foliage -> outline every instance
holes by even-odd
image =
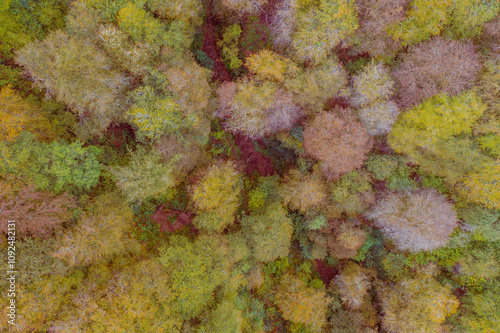
[[[10,87],[8,86],[0,88],[0,140],[12,141],[22,130],[29,117],[30,105],[25,101]]]
[[[351,261],[349,261],[342,269],[341,273],[332,280],[332,284],[338,291],[343,304],[349,309],[355,310],[361,308],[367,297],[369,289],[371,289],[371,284],[369,276],[366,269]]]
[[[457,311],[459,304],[458,299],[452,295],[450,286],[442,286],[429,274],[424,273],[411,280],[406,280],[399,282],[392,286],[387,285],[379,290],[379,296],[382,307],[382,325],[384,329],[390,332],[397,332],[401,331],[410,332],[425,332],[438,331],[446,318]]]
[[[490,242],[500,241],[500,211],[496,210],[492,210],[484,207],[480,205],[473,205],[464,207],[458,210],[458,214],[462,220],[473,228],[473,230]]]
[[[240,222],[250,245],[252,249],[252,255],[256,260],[264,262],[270,262],[282,257],[288,256],[293,231],[292,220],[286,215],[286,211],[280,203],[275,202],[267,205],[259,211],[243,217]]]
[[[168,196],[172,194],[172,190],[179,182],[176,176],[176,170],[173,169],[173,164],[177,162],[178,156],[174,157],[166,164],[161,163],[161,157],[158,152],[153,149],[149,150],[143,147],[139,147],[136,151],[130,153],[131,157],[128,165],[112,167],[108,170],[114,175],[117,180],[117,185],[124,193],[128,202],[142,202],[150,198],[155,198],[163,196]]]
[[[241,28],[237,23],[226,28],[224,32],[222,40],[218,43],[222,50],[223,59],[229,63],[229,68],[233,70],[238,68],[243,65],[243,61],[238,58],[239,50],[238,45],[238,41],[240,37],[242,32]]]
[[[72,211],[76,206],[76,199],[66,192],[56,196],[47,191],[36,191],[34,184],[27,183],[20,179],[16,179],[13,177],[6,177],[0,181],[0,218],[6,221],[13,219],[16,221],[16,231],[21,235],[30,235],[34,237],[39,237],[46,238],[52,235],[53,231],[60,228],[61,224],[70,220],[73,216]],[[1,232],[7,234],[7,223],[3,223],[0,228]]]
[[[355,76],[353,80],[353,89],[354,91],[352,101],[357,107],[366,107],[375,102],[389,99],[394,92],[394,83],[387,68],[380,62],[375,62],[373,61],[364,67],[362,71]]]
[[[127,114],[139,129],[136,133],[141,138],[148,138],[154,141],[164,134],[170,134],[178,131],[185,126],[189,126],[189,122],[179,111],[179,106],[172,97],[168,96],[163,97],[156,95],[151,87],[146,86],[134,90],[131,96],[134,102]]]
[[[451,96],[455,95],[466,89],[470,88],[480,69],[479,59],[472,42],[462,42],[435,37],[429,41],[410,47],[407,53],[402,56],[402,62],[397,66],[392,75],[399,88],[397,96],[398,102],[402,108],[405,108],[419,103],[423,100],[435,95],[446,93]]]
[[[365,171],[354,170],[341,176],[339,179],[329,183],[329,205],[325,208],[329,216],[334,217],[339,217],[343,212],[349,216],[354,216],[366,210],[370,204],[374,203],[375,199],[369,176]]]
[[[500,161],[498,160],[485,163],[476,171],[471,173],[464,179],[463,184],[458,190],[461,195],[469,201],[475,203],[482,204],[488,208],[496,209],[500,208],[500,184],[499,180],[500,174]]]
[[[197,332],[202,333],[216,332],[225,333],[242,333],[244,325],[244,320],[242,316],[242,311],[236,308],[234,304],[228,301],[224,301],[221,303],[219,303],[215,309],[209,313],[207,320],[206,318],[207,324],[206,325],[202,325]]]
[[[111,60],[91,43],[74,38],[61,31],[53,31],[42,41],[34,41],[17,52],[16,62],[25,68],[33,78],[38,87],[45,88],[60,101],[65,103],[77,112],[81,118],[81,124],[89,120],[92,124],[92,128],[83,126],[82,136],[89,136],[100,133],[110,124],[112,120],[117,119],[123,110],[124,103],[119,101],[129,82],[128,78],[123,74],[115,69]]]
[[[173,309],[181,315],[183,319],[188,319],[196,317],[206,307],[208,302],[212,299],[215,288],[222,283],[227,272],[228,258],[226,258],[227,252],[227,248],[221,238],[216,236],[200,236],[195,242],[190,242],[186,237],[180,236],[171,236],[169,246],[161,249],[159,260],[164,267],[164,271],[168,273],[168,279],[172,294],[175,301],[172,305]]]
[[[304,129],[304,148],[308,154],[322,162],[321,171],[330,179],[338,177],[343,174],[349,172],[362,166],[366,155],[371,147],[369,136],[363,126],[354,120],[346,119],[341,118],[332,113],[323,112],[315,117],[313,121]]]
[[[158,0],[148,0],[147,4],[150,9],[161,18],[166,19],[187,21],[191,25],[197,26],[202,24],[201,18],[203,9],[203,3],[199,0],[191,0],[187,1],[181,0],[170,1]]]
[[[257,0],[253,1],[239,0],[221,0],[224,6],[234,12],[238,15],[249,14],[247,15],[258,14],[262,10],[261,6],[266,4],[269,0]]]
[[[374,333],[378,331],[370,327],[366,327],[364,322],[362,313],[356,311],[352,311],[339,309],[333,313],[329,320],[329,325],[331,330],[326,332],[333,333],[350,333],[354,332],[361,333]]]
[[[195,185],[193,192],[192,199],[196,206],[198,215],[193,222],[195,226],[207,231],[211,231],[222,232],[228,225],[233,223],[236,212],[240,204],[240,195],[242,188],[242,178],[230,162],[221,165],[214,164],[208,169],[200,182]]]
[[[326,308],[329,301],[324,290],[309,287],[301,280],[291,275],[287,274],[282,279],[277,291],[275,302],[281,311],[284,319],[297,323],[303,323],[310,327],[315,332],[320,332],[322,327],[326,324]]]
[[[325,61],[331,49],[339,44],[341,40],[352,34],[358,27],[357,9],[354,1],[348,0],[321,0],[319,5],[297,13],[297,30],[292,38],[292,47],[295,51],[295,57],[300,61],[304,62],[309,61],[315,64],[319,64]]]
[[[324,109],[326,101],[339,95],[344,96],[347,92],[346,88],[348,81],[347,72],[337,59],[333,58],[329,58],[320,65],[313,68],[308,68],[297,73],[291,72],[290,78],[285,80],[285,85],[287,89],[295,94],[294,101],[302,107],[308,113],[313,114]]]
[[[44,190],[51,189],[55,194],[65,190],[78,191],[88,191],[98,183],[102,168],[97,158],[100,150],[94,146],[83,147],[79,141],[69,144],[56,141],[49,144],[37,142],[33,134],[25,132],[13,142],[0,142],[1,161],[0,166],[1,172],[26,177],[35,184],[38,189]]]
[[[367,128],[369,135],[381,135],[390,132],[393,125],[398,117],[399,113],[399,109],[396,103],[392,101],[382,101],[377,103],[374,103],[366,107],[362,108],[358,111],[360,119],[363,124]]]
[[[456,1],[456,0],[452,2],[451,9],[451,14],[449,20],[449,25],[445,29],[445,33],[457,38],[464,39],[470,39],[479,35],[483,32],[484,23],[491,20],[497,16],[500,10],[500,4],[498,1],[480,0],[464,0]]]
[[[486,151],[492,156],[498,158],[500,158],[500,135],[495,134],[491,134],[489,135],[485,135],[477,138],[479,145],[482,149]]]
[[[404,153],[412,157],[416,155],[416,151],[420,147],[424,149],[432,149],[441,141],[460,134],[471,134],[472,126],[487,108],[474,91],[467,91],[454,97],[450,97],[445,94],[437,95],[426,100],[422,103],[406,112],[400,117],[394,126],[392,131],[389,135],[388,141],[393,149],[400,153]]]
[[[253,138],[259,138],[278,131],[290,129],[302,114],[301,108],[293,103],[293,96],[285,90],[277,87],[273,84],[269,82],[247,81],[238,83],[233,99],[226,105],[228,109],[225,113],[231,116],[226,122],[227,128],[234,132],[239,132]],[[219,90],[219,93],[231,93],[228,91],[223,91]]]
[[[316,173],[308,174],[304,174],[297,170],[290,170],[288,174],[283,178],[280,188],[280,193],[286,203],[293,209],[298,209],[300,212],[305,213],[318,206],[327,198],[327,187],[320,175]]]
[[[378,59],[389,59],[395,56],[397,51],[401,48],[401,43],[393,39],[387,32],[388,27],[402,20],[405,15],[405,8],[409,0],[357,0],[359,23],[359,27],[355,32],[353,38],[353,47],[359,51],[366,52]]]
[[[430,37],[440,34],[443,28],[448,21],[448,17],[452,0],[446,0],[442,1],[436,0],[412,0],[409,5],[405,20],[395,23],[388,28],[388,32],[393,38],[401,40],[402,46],[413,45],[426,40]]]
[[[425,251],[435,249],[445,245],[457,223],[457,216],[452,204],[450,203],[434,189],[423,189],[419,190],[406,191],[398,193],[394,192],[390,192],[384,195],[374,208],[366,216],[374,220],[376,225],[381,229],[384,234],[392,240],[399,249],[414,252]]]
[[[271,33],[273,37],[273,44],[276,49],[281,49],[287,47],[292,42],[292,38],[295,28],[296,23],[297,7],[297,0],[284,0],[277,5],[275,13],[272,18],[270,25]]]
[[[494,332],[500,330],[500,314],[498,310],[500,309],[500,290],[498,280],[495,280],[487,284],[484,292],[480,294],[469,293],[464,300],[463,300],[467,310],[460,319],[461,326],[469,332]]]
[[[281,82],[285,80],[286,73],[294,69],[294,64],[290,60],[268,50],[261,50],[261,51],[252,55],[246,59],[246,65],[251,73],[256,74],[260,79],[265,80],[271,80]]]
[[[165,35],[165,29],[161,22],[153,17],[152,15],[132,2],[128,2],[118,13],[117,20],[119,27],[126,33],[136,42],[146,42],[152,45],[160,46],[163,42],[162,40]]]
[[[141,251],[140,245],[130,236],[132,225],[133,211],[121,200],[121,196],[111,192],[95,198],[89,212],[86,212],[77,226],[61,235],[61,244],[53,255],[54,256],[67,262],[71,266],[85,266],[102,262],[106,262],[110,260],[115,256]]]
[[[391,174],[396,170],[398,166],[401,162],[401,158],[395,155],[384,155],[372,154],[374,155],[369,155],[365,163],[366,168],[373,176],[376,180],[380,181],[388,179]]]

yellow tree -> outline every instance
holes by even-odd
[[[12,141],[22,130],[27,120],[28,112],[30,108],[29,104],[22,99],[11,87],[5,86],[0,89],[0,140]]]
[[[481,204],[489,208],[498,209],[500,208],[500,159],[483,164],[477,171],[470,174],[464,179],[463,184],[459,185],[458,190],[461,195],[469,201]]]

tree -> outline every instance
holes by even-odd
[[[384,286],[378,290],[379,298],[382,309],[382,327],[389,332],[434,332],[439,331],[441,325],[445,320],[449,316],[457,311],[459,304],[459,300],[452,294],[451,285],[443,286],[429,274],[420,274],[416,278],[399,282],[394,285],[388,285]]]
[[[388,138],[391,147],[399,153],[404,153],[412,157],[416,155],[419,149],[431,149],[442,141],[461,134],[471,134],[473,125],[485,111],[487,107],[477,95],[475,91],[467,91],[452,98],[446,94],[442,94],[431,97],[403,114],[398,120]]]
[[[303,133],[304,139],[304,148],[308,154],[322,162],[322,172],[330,179],[337,178],[343,174],[358,168],[362,166],[366,155],[371,147],[370,138],[364,127],[355,120],[343,119],[333,113],[323,112],[314,118],[314,119],[305,129]]]
[[[306,62],[308,61],[314,64],[319,64],[325,61],[332,48],[338,45],[340,41],[353,33],[358,27],[357,9],[353,0],[321,0],[319,5],[297,13],[297,29],[292,38],[292,47],[295,51],[295,57],[300,61]]]
[[[481,205],[468,205],[458,210],[459,217],[474,231],[489,242],[495,242],[500,240],[500,222],[500,210],[493,210],[486,208]]]
[[[53,255],[55,257],[64,260],[71,266],[85,266],[103,262],[107,262],[116,256],[141,251],[141,247],[137,241],[131,237],[133,214],[132,209],[122,202],[121,197],[115,193],[107,193],[96,198],[91,207],[89,212],[86,212],[77,226],[73,229],[67,231],[61,237],[61,244]]]
[[[117,20],[119,27],[125,32],[136,42],[146,42],[151,45],[160,46],[163,44],[163,38],[165,35],[165,28],[161,22],[153,17],[150,13],[132,2],[128,2],[118,13]]]
[[[329,301],[324,290],[309,287],[301,280],[296,277],[286,274],[282,279],[277,289],[276,298],[276,304],[282,313],[284,319],[297,323],[301,323],[305,324],[316,332],[320,332],[322,328],[326,323],[326,312]]]
[[[134,90],[131,96],[134,103],[127,113],[132,122],[139,128],[136,133],[140,139],[148,138],[154,141],[158,139],[164,134],[171,134],[179,131],[182,127],[190,125],[188,120],[179,112],[179,106],[171,96],[157,96],[154,92],[153,88],[146,86]]]
[[[442,1],[436,0],[412,0],[408,6],[407,16],[405,20],[398,22],[388,28],[388,33],[394,38],[400,40],[403,46],[412,45],[426,40],[432,36],[439,35],[445,25],[448,21],[448,17],[452,0],[446,0]]]
[[[358,9],[359,27],[355,32],[352,38],[354,42],[352,47],[362,52],[368,52],[374,57],[380,59],[388,59],[393,58],[402,47],[401,43],[390,36],[387,31],[388,27],[404,19],[406,6],[410,0],[359,0],[356,2]]]
[[[329,333],[354,333],[352,332],[361,333],[374,333],[378,332],[377,328],[367,327],[365,326],[365,322],[362,313],[356,311],[352,311],[344,310],[340,308],[332,314],[329,320],[329,325],[330,329]]]
[[[52,190],[55,194],[65,190],[76,192],[89,190],[97,184],[102,170],[102,166],[97,159],[100,150],[94,146],[84,147],[79,141],[69,144],[56,141],[49,144],[36,142],[34,134],[25,132],[13,142],[0,142],[0,172],[20,176],[25,176],[41,190]]]
[[[124,91],[129,86],[129,79],[123,74],[115,69],[111,60],[103,52],[87,41],[74,38],[61,31],[53,31],[42,41],[35,41],[27,45],[18,51],[15,59],[17,63],[25,68],[33,78],[37,86],[45,88],[59,100],[74,109],[80,115],[82,123],[84,118],[89,118],[85,115],[90,113],[94,128],[86,128],[91,131],[83,134],[89,136],[100,133],[114,120],[119,119],[124,109],[125,104],[122,99]]]
[[[497,16],[500,10],[500,3],[496,1],[472,0],[462,0],[458,1],[453,1],[451,7],[451,14],[449,19],[449,23],[444,32],[456,38],[465,39],[471,39],[481,34],[484,27],[484,23],[491,20]]]
[[[373,61],[364,67],[362,71],[353,78],[353,91],[352,102],[355,106],[362,107],[366,107],[376,102],[387,100],[391,97],[394,92],[394,83],[387,68],[386,68],[382,62],[375,62]]]
[[[222,237],[205,235],[198,238],[193,242],[182,236],[172,236],[169,240],[169,245],[161,249],[159,258],[160,262],[164,267],[164,271],[168,273],[168,284],[172,292],[174,301],[171,306],[183,319],[188,320],[197,316],[204,310],[212,299],[215,288],[223,283],[228,272],[227,247]]]
[[[403,108],[420,103],[421,101],[437,94],[446,93],[451,96],[455,95],[468,88],[472,85],[480,69],[479,59],[472,42],[462,42],[435,37],[429,41],[410,47],[408,53],[403,55],[401,64],[397,66],[392,75],[396,83],[399,87],[397,98],[399,104]]]
[[[201,25],[202,21],[202,15],[203,5],[200,0],[191,0],[187,1],[177,0],[173,1],[157,0],[148,0],[147,3],[149,8],[156,14],[160,17],[164,19],[179,20],[187,21],[190,25],[197,26]]]
[[[275,202],[267,205],[256,212],[243,217],[240,222],[247,238],[249,244],[252,249],[252,256],[257,260],[263,262],[270,262],[282,257],[288,256],[293,231],[292,220],[286,215],[286,211],[283,207],[281,203]]]
[[[343,304],[349,309],[354,310],[359,310],[367,300],[369,290],[371,289],[371,283],[369,275],[367,274],[367,270],[352,261],[349,261],[342,269],[341,273],[332,280],[332,284],[339,293]]]
[[[446,245],[449,237],[457,224],[457,216],[452,204],[448,201],[434,189],[421,189],[401,192],[390,192],[385,194],[378,202],[372,210],[368,212],[367,217],[374,220],[377,227],[381,229],[384,234],[394,242],[398,249],[414,252],[433,250]]]
[[[289,91],[294,93],[294,101],[304,109],[309,114],[313,114],[320,111],[325,107],[326,103],[329,99],[337,97],[339,95],[343,96],[347,94],[347,85],[348,83],[347,72],[337,59],[333,58],[329,58],[320,65],[315,67],[296,72],[292,71],[290,77],[285,79],[285,86]]]
[[[327,197],[327,187],[320,175],[316,173],[308,174],[310,173],[302,173],[297,170],[290,170],[283,180],[279,191],[285,202],[287,204],[293,209],[297,209],[301,212],[304,213],[318,207]]]
[[[196,207],[197,216],[193,221],[194,225],[207,231],[211,231],[222,232],[228,225],[233,223],[236,212],[240,204],[240,195],[242,188],[242,180],[232,163],[228,162],[227,163],[215,164],[208,168],[199,183],[195,185],[193,190],[192,199]]]
[[[256,74],[257,77],[262,80],[267,80],[279,82],[283,82],[285,79],[285,75],[292,71],[298,70],[294,64],[288,59],[269,50],[264,49],[256,53],[255,53],[246,59],[246,66],[250,72]]]
[[[55,195],[47,191],[36,191],[35,185],[7,175],[5,178],[0,180],[0,218],[6,221],[14,219],[16,222],[16,230],[19,234],[45,238],[49,237],[56,230],[60,228],[62,223],[70,220],[73,216],[72,211],[76,206],[76,200],[66,192],[59,195]],[[7,223],[3,223],[0,227],[0,232],[7,234]]]
[[[262,10],[261,6],[266,4],[269,0],[257,0],[253,1],[239,0],[220,0],[226,8],[240,15],[246,14],[251,15],[256,15]]]
[[[140,146],[135,152],[131,152],[131,158],[128,165],[112,167],[108,170],[117,178],[117,185],[124,193],[128,202],[142,202],[148,199],[158,197],[171,195],[173,189],[179,182],[176,172],[173,167],[180,157],[176,156],[165,164],[161,163],[161,157],[158,152],[153,149],[149,150]]]
[[[484,332],[497,332],[500,328],[500,288],[497,279],[486,284],[484,292],[478,294],[470,293],[463,299],[465,312],[460,318],[460,327],[467,331],[475,333]]]
[[[275,48],[279,50],[284,48],[290,45],[292,41],[292,37],[296,26],[297,4],[297,0],[284,0],[277,5],[276,10],[274,15],[271,19],[270,27],[273,38],[273,43]]]
[[[488,208],[496,209],[500,209],[500,160],[495,160],[483,164],[477,171],[473,172],[466,177],[463,182],[458,188],[459,193],[470,202],[481,204]]]
[[[341,176],[340,178],[328,184],[328,193],[329,195],[327,203],[322,210],[328,217],[333,217],[338,218],[344,213],[349,216],[355,216],[365,211],[369,206],[375,202],[375,196],[370,182],[370,178],[369,174],[362,170],[355,170]]]
[[[369,134],[372,135],[382,135],[390,132],[393,125],[398,117],[399,113],[399,109],[396,103],[390,100],[386,101],[376,102],[368,106],[362,108],[358,110],[359,117],[362,124],[366,127]]]
[[[243,319],[242,315],[242,311],[235,306],[232,302],[224,301],[219,303],[215,309],[211,311],[205,320],[208,322],[204,326],[203,323],[197,332],[202,333],[218,332],[223,333],[242,333],[245,325],[244,317]]]
[[[229,104],[229,111],[230,117],[226,122],[227,128],[234,132],[239,132],[253,138],[259,138],[283,130],[287,130],[291,128],[302,114],[300,107],[293,103],[293,95],[283,89],[277,87],[273,84],[269,82],[259,82],[247,80],[238,84],[234,97]]]
[[[13,140],[16,136],[20,134],[28,118],[28,113],[30,110],[30,106],[27,102],[23,101],[19,95],[9,86],[0,88],[0,140],[4,140],[8,141]]]

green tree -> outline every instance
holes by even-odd
[[[373,61],[364,67],[362,71],[355,76],[353,80],[353,93],[352,100],[353,104],[359,107],[365,107],[378,101],[387,100],[391,97],[394,92],[394,83],[390,75],[389,71],[382,62],[375,62]]]
[[[479,294],[470,293],[463,299],[464,305],[464,315],[460,317],[460,326],[467,331],[472,333],[487,332],[497,332],[500,328],[500,286],[497,280],[493,280],[485,286],[485,291]]]
[[[451,14],[449,19],[449,23],[444,32],[456,38],[466,39],[470,39],[480,35],[484,27],[484,23],[491,20],[497,16],[500,10],[500,4],[498,1],[478,0],[456,0],[452,2],[451,9]]]
[[[463,182],[458,188],[459,193],[470,202],[482,204],[488,208],[496,209],[500,208],[500,160],[495,160],[483,164],[478,170],[473,172],[466,177]]]
[[[153,198],[172,195],[173,188],[179,183],[176,172],[173,168],[173,164],[177,162],[179,156],[175,157],[165,164],[161,163],[161,157],[158,152],[153,149],[149,150],[143,147],[139,147],[136,151],[131,153],[131,158],[129,163],[125,166],[110,167],[110,172],[117,178],[117,185],[124,193],[128,202],[142,202],[148,199]]]
[[[399,249],[413,252],[426,251],[432,250],[446,245],[447,241],[457,224],[457,215],[451,203],[434,189],[422,189],[400,192],[390,192],[384,195],[367,215],[367,217],[374,220],[376,226],[380,228],[385,235],[392,240]]]
[[[45,190],[49,189],[56,193],[66,190],[77,191],[88,191],[98,183],[102,168],[97,158],[100,150],[94,146],[84,147],[79,141],[69,144],[56,141],[49,144],[36,142],[34,134],[25,132],[13,142],[0,142],[0,172],[20,176],[25,176],[36,185],[38,189]]]
[[[388,32],[393,38],[401,40],[402,45],[404,46],[416,44],[427,39],[432,36],[439,35],[448,21],[449,12],[453,0],[446,0],[442,1],[438,0],[412,0],[409,5],[405,20],[396,23],[388,28]]]
[[[185,319],[190,319],[199,315],[207,306],[212,299],[216,287],[223,283],[228,272],[228,267],[229,261],[227,257],[228,250],[222,238],[215,236],[201,236],[192,243],[184,236],[174,236],[170,238],[168,246],[161,249],[159,259],[164,268],[165,272],[168,272],[168,282],[171,289],[174,300],[171,307]]]
[[[240,333],[244,332],[244,327],[245,322],[242,316],[242,311],[237,308],[232,302],[224,301],[219,303],[215,309],[211,311],[205,320],[207,321],[207,324],[202,324],[200,328],[198,329],[197,333],[209,333],[213,332],[228,333]]]
[[[152,45],[159,46],[163,45],[163,39],[165,35],[165,28],[161,21],[157,20],[148,12],[134,3],[129,1],[118,13],[117,20],[119,27],[131,37],[136,42],[146,42]]]
[[[283,207],[281,203],[275,202],[267,205],[256,212],[243,217],[240,222],[250,245],[252,249],[252,254],[255,259],[262,262],[270,262],[282,257],[288,256],[293,231],[292,220],[286,215],[286,211]]]
[[[297,323],[305,324],[315,332],[320,332],[326,323],[326,311],[329,300],[324,289],[317,289],[312,287],[308,287],[305,282],[298,278],[287,274],[282,279],[277,288],[276,299],[275,303],[282,313],[284,319]]]
[[[148,0],[147,3],[149,8],[160,17],[164,19],[178,20],[182,20],[187,22],[194,26],[201,25],[202,21],[203,5],[200,0],[190,0],[186,1],[182,0],[167,1],[163,0]]]
[[[319,5],[297,13],[297,29],[292,38],[292,47],[295,51],[295,57],[299,60],[304,62],[309,61],[314,64],[318,64],[325,61],[331,49],[338,45],[340,41],[353,33],[358,27],[357,9],[353,0],[321,0]]]

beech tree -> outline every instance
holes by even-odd
[[[457,225],[457,216],[452,204],[448,201],[434,189],[421,189],[409,191],[386,193],[378,202],[371,211],[368,212],[367,217],[374,220],[377,227],[379,227],[386,236],[392,240],[398,249],[415,252],[432,250],[446,245],[449,237],[454,229]]]
[[[16,220],[16,230],[20,234],[46,238],[50,236],[54,230],[59,229],[62,223],[70,220],[73,216],[72,211],[76,206],[76,199],[66,192],[59,195],[55,195],[47,191],[36,191],[35,185],[7,175],[5,178],[0,180],[0,217],[6,221],[10,219]],[[7,233],[7,223],[0,225],[0,232]]]
[[[282,313],[284,319],[297,323],[302,323],[308,326],[315,332],[320,332],[322,328],[326,323],[326,314],[327,306],[329,301],[324,290],[309,287],[300,279],[291,275],[287,274],[282,279],[278,287],[276,295],[276,304]]]
[[[28,71],[38,86],[46,89],[60,101],[68,105],[83,117],[86,112],[90,113],[94,122],[95,129],[86,135],[101,133],[113,120],[119,119],[124,110],[125,104],[122,99],[125,90],[129,84],[129,79],[123,74],[115,69],[112,62],[105,53],[98,49],[90,42],[72,37],[61,31],[53,31],[42,41],[35,41],[27,45],[17,52],[16,62]]]
[[[402,108],[412,106],[431,96],[446,93],[451,96],[455,95],[466,89],[470,88],[479,72],[480,66],[478,56],[472,43],[444,39],[441,37],[435,37],[429,41],[410,47],[407,54],[403,55],[401,64],[394,70],[392,75],[399,88],[397,95],[398,102]],[[428,8],[423,5],[422,8]]]
[[[283,89],[277,87],[273,84],[269,82],[264,82],[260,83],[255,81],[246,80],[238,84],[236,91],[232,100],[228,105],[230,118],[226,122],[227,128],[235,132],[239,132],[253,138],[258,138],[283,130],[287,130],[291,128],[302,114],[300,107],[293,103],[293,95]]]
[[[332,179],[362,166],[365,156],[371,148],[370,138],[364,127],[355,120],[343,119],[332,113],[324,112],[316,116],[314,119],[305,129],[303,133],[304,139],[304,148],[309,155],[317,159],[322,163],[321,170],[327,178]]]
[[[358,9],[359,27],[355,32],[352,38],[355,43],[352,47],[362,52],[367,52],[376,58],[383,59],[389,59],[395,57],[396,53],[402,48],[401,42],[392,38],[387,31],[388,27],[404,19],[405,14],[405,10],[409,0],[359,0],[356,2]]]
[[[232,163],[228,162],[210,166],[199,183],[195,185],[193,190],[192,199],[196,207],[197,215],[193,221],[194,225],[207,231],[212,231],[221,232],[230,224],[234,222],[235,214],[240,204],[240,193],[242,189],[242,180]]]
[[[316,173],[309,174],[309,173],[304,174],[297,170],[291,170],[284,178],[279,191],[285,202],[293,209],[297,209],[303,213],[305,213],[310,210],[318,207],[327,197],[327,187],[320,175]]]

